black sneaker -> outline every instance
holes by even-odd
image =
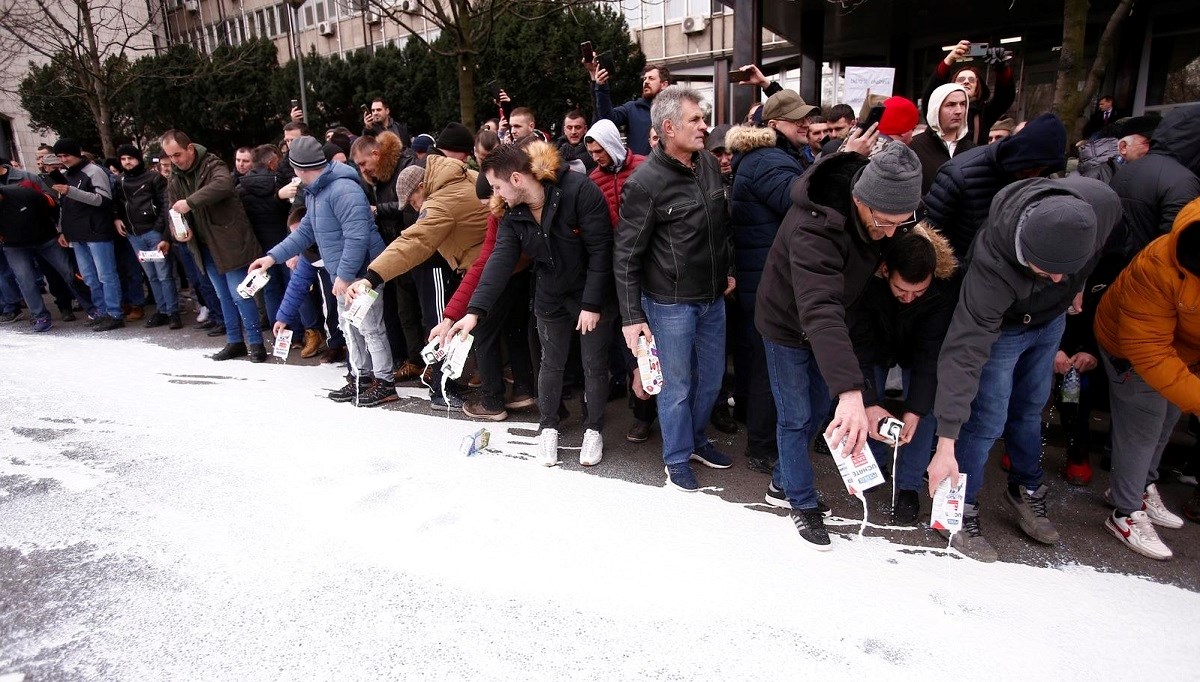
[[[218,337],[225,336],[226,332],[226,328],[222,325],[217,325],[219,326],[215,326],[207,332],[207,337]]]
[[[920,509],[919,495],[917,491],[905,490],[901,489],[897,491],[897,497],[892,513],[892,520],[894,524],[905,526],[915,526],[919,517]]]
[[[22,315],[19,309],[15,311],[0,313],[0,324],[9,324],[14,323],[20,319]]]
[[[261,363],[266,362],[268,355],[263,343],[249,344],[249,358],[252,363]]]
[[[77,320],[77,318],[73,311],[69,309],[60,309],[60,317],[63,322],[73,322]]]
[[[726,403],[718,402],[714,407],[710,416],[710,422],[717,430],[727,434],[736,434],[739,430],[738,424],[732,415],[730,409]]]
[[[353,401],[357,395],[361,399],[362,395],[366,392],[371,383],[371,379],[367,377],[362,377],[356,382],[354,378],[350,378],[345,386],[329,393],[328,398],[335,402],[344,403]]]
[[[687,492],[694,492],[700,489],[700,486],[689,463],[685,463],[667,465],[664,470],[667,475],[667,482],[670,487]]]
[[[823,515],[818,508],[808,510],[792,510],[791,518],[800,536],[807,546],[818,551],[827,551],[831,549],[831,540],[825,527]]]
[[[125,323],[122,319],[110,317],[104,317],[92,328],[96,332],[103,332],[110,331],[125,327]]]
[[[247,355],[247,346],[243,343],[240,342],[236,343],[229,343],[222,349],[210,357],[216,361],[223,361]]]
[[[193,329],[198,330],[209,330],[217,326],[216,322],[211,319],[207,320],[194,325]]]
[[[732,458],[726,454],[716,449],[714,445],[710,442],[704,447],[694,452],[690,455],[690,460],[699,462],[702,464],[711,468],[722,469],[731,467],[733,462]]]
[[[167,325],[169,321],[169,317],[164,314],[156,312],[149,316],[146,321],[144,326],[147,328],[154,328]]]
[[[458,390],[454,387],[453,382],[448,382],[446,386],[446,395],[443,395],[439,388],[430,388],[430,398],[431,404],[437,407],[448,409],[461,410],[464,404],[464,401]]]
[[[637,443],[645,442],[650,438],[652,426],[651,422],[646,422],[635,419],[626,436],[626,440],[630,442]]]
[[[169,329],[174,330],[181,329],[184,325],[182,321],[181,317],[179,313],[174,313],[169,316]]]
[[[773,473],[775,461],[770,458],[748,452],[746,455],[747,459],[747,466],[753,471],[769,475]]]
[[[768,484],[768,489],[764,499],[770,505],[786,509],[791,509],[791,505],[783,491],[775,487],[772,482]],[[818,497],[817,505],[816,509],[827,519],[831,515],[831,508]]]
[[[357,404],[360,407],[373,407],[398,400],[399,398],[395,390],[395,383],[376,380],[366,390],[361,392]]]

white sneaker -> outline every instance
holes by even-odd
[[[202,323],[206,322],[209,318],[209,310],[206,306],[201,306],[199,312],[197,316],[197,322]]]
[[[1171,559],[1173,555],[1172,551],[1164,544],[1158,536],[1146,512],[1138,510],[1127,517],[1120,517],[1115,510],[1105,521],[1105,528],[1134,551],[1147,557],[1161,561]]]
[[[558,462],[558,438],[559,434],[556,429],[547,428],[542,430],[540,436],[540,445],[539,460],[544,466],[551,467],[555,466]]]
[[[601,435],[597,430],[588,429],[585,432],[579,458],[580,464],[584,466],[593,466],[597,464],[602,460],[603,454],[603,440]]]
[[[1143,510],[1153,524],[1167,528],[1178,529],[1184,525],[1183,519],[1169,511],[1165,506],[1155,484],[1150,484],[1143,495]]]

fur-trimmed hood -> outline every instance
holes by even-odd
[[[947,238],[926,221],[922,220],[918,225],[913,228],[912,232],[929,240],[935,250],[936,262],[934,273],[935,278],[945,280],[951,278],[958,266],[957,260],[954,255],[953,249]]]
[[[777,143],[777,134],[774,129],[766,127],[757,127],[742,125],[731,127],[726,134],[726,147],[731,154],[744,153],[754,149],[775,147]]]
[[[556,184],[563,173],[569,172],[569,166],[564,161],[558,150],[553,144],[543,141],[538,141],[530,144],[524,149],[530,158],[532,174],[539,182],[545,183]],[[507,210],[507,206],[502,198],[497,194],[493,193],[488,203],[488,210],[497,217],[503,217]]]
[[[379,145],[379,158],[376,168],[376,173],[380,182],[388,182],[394,179],[402,154],[405,150],[402,140],[396,134],[386,130],[375,137]]]

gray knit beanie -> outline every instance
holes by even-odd
[[[1030,207],[1021,218],[1017,238],[1018,254],[1022,262],[1036,266],[1048,274],[1071,275],[1079,272],[1096,253],[1096,240],[1097,220],[1094,212],[1089,204],[1075,197],[1058,195],[1045,198]]]
[[[892,215],[911,214],[915,212],[921,200],[922,170],[918,157],[908,146],[898,143],[888,145],[881,151],[872,156],[853,187],[853,195],[869,207],[879,212]]]
[[[311,136],[301,136],[288,146],[288,158],[291,165],[296,168],[303,169],[311,169],[322,168],[328,163],[321,143]]]

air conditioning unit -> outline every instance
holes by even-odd
[[[333,22],[328,21],[318,22],[317,28],[320,35],[325,36],[331,36],[334,34],[335,30]]]
[[[418,4],[415,0],[400,0],[394,4],[395,8],[402,13],[411,14],[420,14],[420,8]]]
[[[189,12],[194,13],[198,13],[200,9],[200,5],[199,0],[183,0],[183,7]]]
[[[366,20],[368,24],[373,25],[377,25],[382,23],[382,15],[377,12],[366,12]]]
[[[701,15],[684,17],[682,27],[682,33],[689,35],[698,34],[704,32],[706,28],[707,18]]]

